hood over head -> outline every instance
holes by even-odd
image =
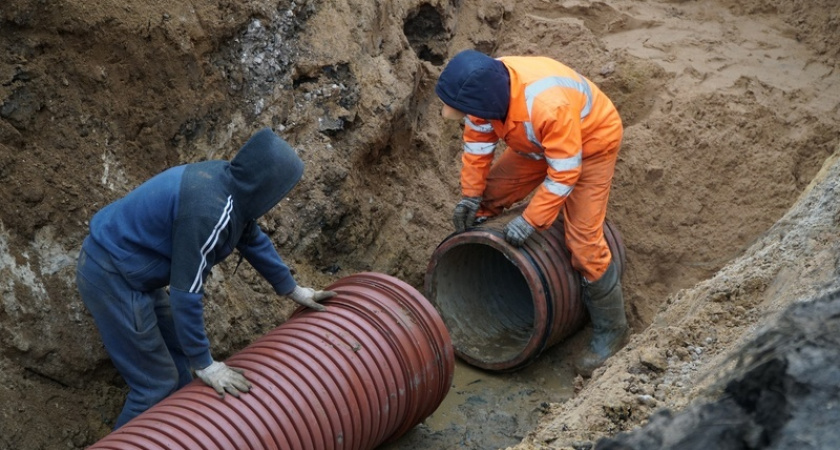
[[[246,218],[250,220],[259,218],[271,209],[290,192],[303,176],[304,164],[292,147],[268,128],[264,128],[250,138],[230,162],[230,170],[233,180],[232,192],[235,201]]]
[[[475,50],[464,50],[455,55],[442,71],[435,88],[435,92],[445,104],[462,112],[484,119],[504,120],[508,110],[510,98],[510,76],[504,64],[500,61]]]

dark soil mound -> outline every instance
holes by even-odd
[[[639,430],[600,440],[594,447],[599,450],[711,449],[726,450],[755,449],[840,449],[840,363],[840,292],[836,291],[815,300],[793,304],[780,317],[775,326],[759,334],[740,354],[734,377],[727,384],[718,401],[693,405],[676,415],[669,410],[663,410],[653,415],[648,424]]]

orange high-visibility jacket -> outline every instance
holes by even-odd
[[[508,147],[524,156],[536,159],[544,159],[547,163],[547,175],[522,215],[528,222],[540,230],[548,228],[556,219],[563,204],[578,180],[582,165],[587,159],[597,157],[605,153],[604,143],[619,144],[622,136],[621,119],[610,99],[593,83],[562,63],[543,57],[499,57],[509,71],[511,88],[509,107],[505,121],[483,119],[468,115],[464,132],[463,168],[461,172],[461,189],[464,196],[481,196],[485,188],[496,145],[499,140],[504,140]]]

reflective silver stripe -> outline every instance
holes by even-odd
[[[537,153],[530,152],[514,151],[521,156],[531,159],[538,160],[542,160],[544,159],[544,155]]]
[[[572,192],[573,188],[572,186],[568,186],[564,184],[556,182],[548,178],[546,178],[543,183],[547,190],[551,193],[561,197],[566,197]]]
[[[581,112],[581,120],[585,119],[591,111],[593,102],[593,97],[590,86],[582,76],[579,73],[578,76],[580,79],[581,85],[583,88],[583,92],[586,97],[586,102],[584,108]]]
[[[225,207],[211,234],[201,249],[201,261],[193,283],[190,288],[189,293],[196,293],[201,290],[203,283],[202,274],[207,265],[207,255],[215,246],[218,241],[221,232],[229,222],[231,213],[233,208],[233,203],[232,196],[229,196]]]
[[[473,122],[467,117],[465,117],[465,124],[474,130],[480,133],[488,134],[493,132],[492,124],[488,123],[489,124],[478,125]]]
[[[555,87],[572,88],[584,94],[586,98],[586,103],[580,115],[581,119],[587,117],[591,110],[593,101],[590,87],[583,77],[578,74],[578,80],[565,77],[549,77],[538,80],[527,86],[525,90],[525,96],[529,118],[532,114],[533,103],[538,95],[548,89]]]
[[[463,147],[465,153],[476,155],[485,155],[493,153],[495,149],[496,143],[488,143],[473,142],[469,143],[465,143]]]
[[[586,102],[584,107],[580,114],[581,120],[588,116],[592,107],[592,93],[589,85],[583,77],[578,74],[578,80],[566,77],[549,77],[538,80],[528,85],[525,89],[525,95],[528,114],[530,119],[532,115],[533,104],[537,96],[546,90],[555,87],[572,88],[584,94],[586,98]],[[538,149],[545,150],[535,133],[532,121],[523,122],[528,140]]]
[[[563,171],[572,170],[577,168],[581,166],[582,162],[582,152],[578,151],[574,156],[567,158],[546,158],[549,165],[553,170],[558,171]]]
[[[534,131],[532,122],[528,121],[523,123],[525,127],[527,137],[530,142],[537,148],[541,151],[544,150],[542,145],[537,138]],[[530,110],[529,115],[530,117]]]

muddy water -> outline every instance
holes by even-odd
[[[546,351],[531,365],[512,373],[487,372],[457,360],[452,387],[439,408],[423,422],[394,442],[378,447],[385,450],[491,449],[502,449],[519,443],[526,432],[534,428],[550,403],[561,403],[574,396],[574,373],[571,359],[575,348],[579,347],[585,333],[580,334]]]

